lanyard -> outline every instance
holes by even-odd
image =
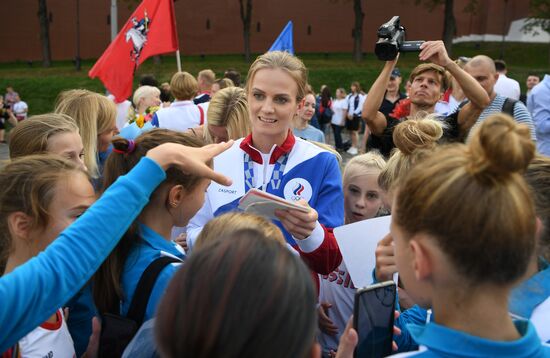
[[[272,188],[276,190],[280,187],[284,170],[288,159],[288,153],[279,157],[275,164],[275,166],[271,178],[270,183]],[[245,189],[245,193],[254,188],[254,177],[253,162],[249,155],[246,152],[244,155],[244,169]],[[262,190],[267,191],[267,187]]]

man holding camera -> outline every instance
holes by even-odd
[[[367,144],[368,149],[378,149],[382,155],[388,157],[395,146],[392,139],[393,128],[403,120],[411,118],[422,118],[435,112],[435,105],[448,87],[447,71],[457,80],[466,96],[470,101],[466,104],[447,116],[436,117],[446,123],[444,134],[446,140],[453,141],[462,140],[476,121],[479,115],[490,102],[489,96],[477,81],[450,59],[442,41],[427,41],[420,46],[419,60],[431,62],[418,65],[412,72],[410,76],[411,87],[409,92],[410,106],[406,109],[392,115],[385,115],[379,111],[388,82],[398,60],[398,56],[393,60],[387,61],[382,71],[372,86],[363,107],[362,116],[371,131],[371,135]]]

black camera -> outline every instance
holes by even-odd
[[[420,47],[424,41],[405,41],[405,34],[406,32],[404,27],[400,25],[400,16],[393,16],[391,20],[379,27],[377,34],[378,40],[375,46],[375,53],[379,60],[386,61],[394,60],[399,52],[420,52]]]

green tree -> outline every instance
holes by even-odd
[[[539,29],[546,32],[546,33],[550,34],[550,0],[530,0],[530,15],[527,20],[522,30],[526,33],[530,33],[537,34]],[[548,62],[550,65],[550,47],[549,45]]]
[[[524,31],[529,32],[535,32],[536,28],[540,27],[544,31],[550,34],[550,0],[530,0],[530,16],[527,20],[524,26]]]

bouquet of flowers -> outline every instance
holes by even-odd
[[[140,114],[136,113],[134,109],[131,114],[129,120],[129,124],[131,124],[135,122],[138,127],[142,128],[146,122],[150,122],[152,119],[154,113],[160,109],[160,107],[158,106],[150,106],[152,107],[148,107],[145,111],[144,114]]]

